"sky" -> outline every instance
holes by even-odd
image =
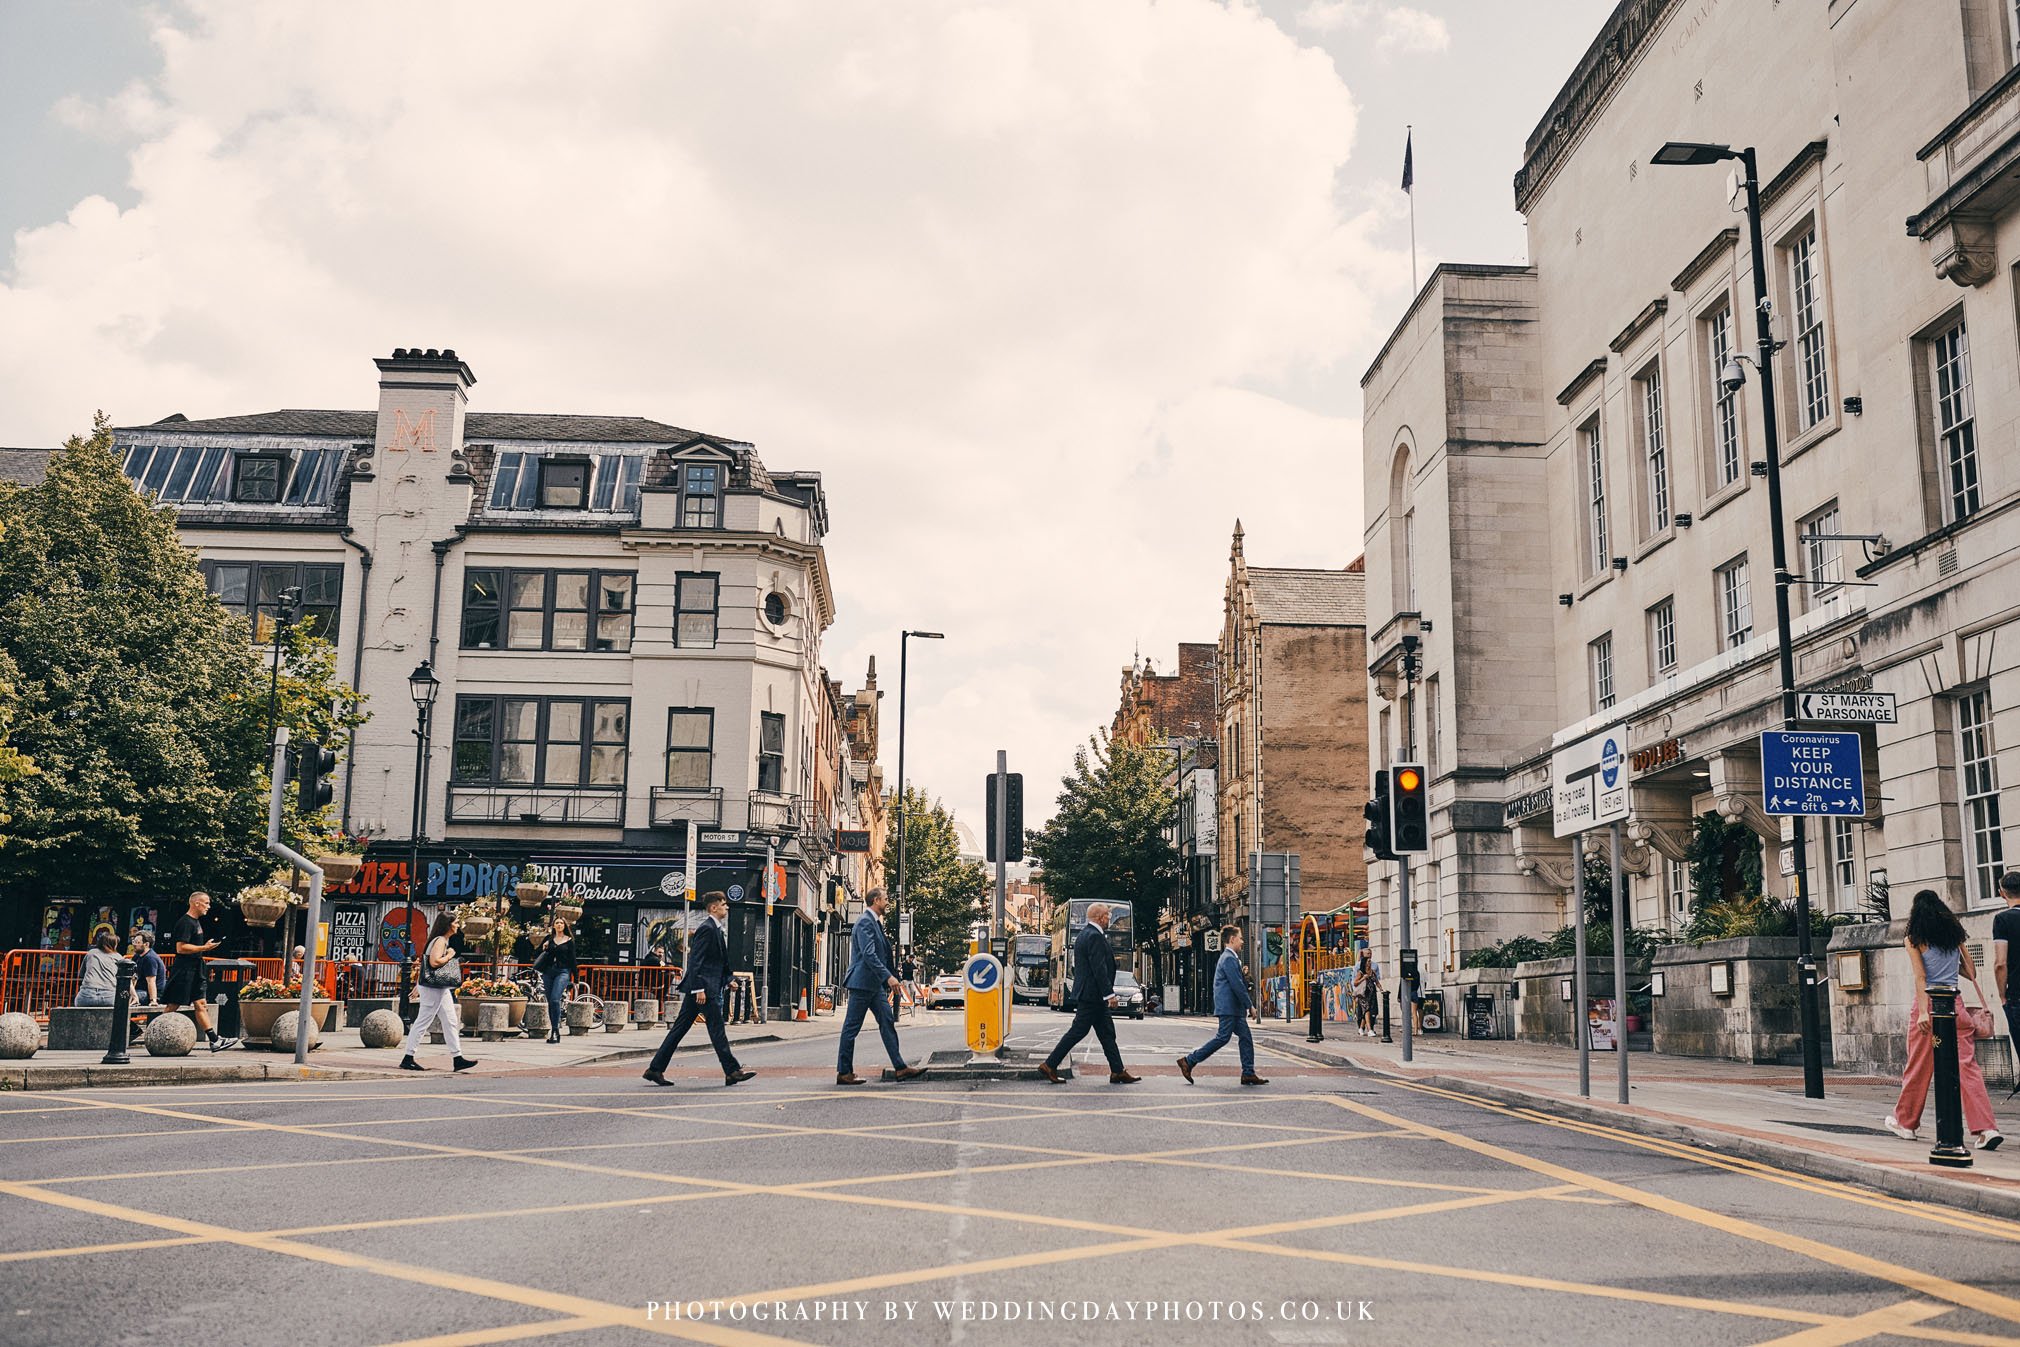
[[[945,641],[912,643],[907,775],[974,823],[997,748],[1027,777],[1027,822],[1041,821],[1076,748],[1114,715],[1121,671],[1139,655],[1168,670],[1179,642],[1216,640],[1234,521],[1253,565],[1343,567],[1361,552],[1359,378],[1413,295],[1409,199],[1398,189],[1406,125],[1414,128],[1417,265],[1526,260],[1510,185],[1526,136],[1603,22],[1613,0],[1158,0],[713,0],[707,3],[297,5],[0,0],[0,445],[54,445],[104,408],[118,425],[299,407],[373,407],[376,357],[398,346],[454,347],[478,373],[472,409],[640,415],[754,442],[768,466],[824,474],[838,611],[823,662],[852,689],[877,657],[894,776],[899,630],[943,630]]]

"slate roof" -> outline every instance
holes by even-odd
[[[747,447],[744,442],[722,438],[640,417],[469,412],[465,421],[465,442],[486,440],[677,444],[697,438],[708,438],[729,446]],[[123,437],[152,430],[179,433],[307,436],[370,440],[376,435],[377,414],[373,411],[286,409],[263,413],[195,420],[175,416],[147,425],[118,428]]]
[[[0,448],[0,480],[26,486],[38,484],[43,479],[48,464],[55,451],[51,449]]]
[[[1257,616],[1262,623],[1277,625],[1366,626],[1365,577],[1359,570],[1322,570],[1251,567],[1246,568]]]

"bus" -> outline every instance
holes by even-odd
[[[1011,987],[1013,1004],[1047,1004],[1051,975],[1051,956],[1052,938],[1045,934],[1021,934],[1013,937],[1011,949]]]
[[[1076,899],[1054,910],[1051,937],[1051,978],[1046,993],[1049,1004],[1056,1009],[1065,1009],[1072,990],[1073,968],[1073,943],[1086,924],[1086,911],[1096,900]],[[1118,963],[1125,963],[1134,952],[1133,908],[1125,903],[1110,903],[1111,919],[1106,938]]]

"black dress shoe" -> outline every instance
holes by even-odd
[[[673,1085],[660,1071],[648,1070],[643,1073],[643,1079],[656,1086],[669,1087]]]
[[[756,1073],[748,1069],[740,1069],[734,1073],[726,1076],[725,1085],[732,1086],[753,1078]]]
[[[406,1056],[400,1064],[400,1068],[404,1070],[415,1071],[423,1071],[427,1069],[422,1066],[411,1056]]]

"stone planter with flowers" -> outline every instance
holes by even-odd
[[[521,987],[509,981],[479,977],[466,978],[456,995],[463,1029],[474,1032],[478,1024],[478,1008],[487,1002],[505,1004],[508,1012],[508,1024],[515,1029],[523,1024],[527,1003]]]
[[[241,916],[249,926],[271,928],[295,905],[295,898],[287,886],[272,880],[240,889],[235,897]]]
[[[273,978],[260,978],[250,982],[239,991],[241,1034],[248,1043],[265,1043],[270,1037],[273,1026],[281,1015],[300,1006],[301,985],[298,980],[284,984]],[[326,1031],[334,1029],[339,1002],[317,997],[311,1001],[313,1022]]]

